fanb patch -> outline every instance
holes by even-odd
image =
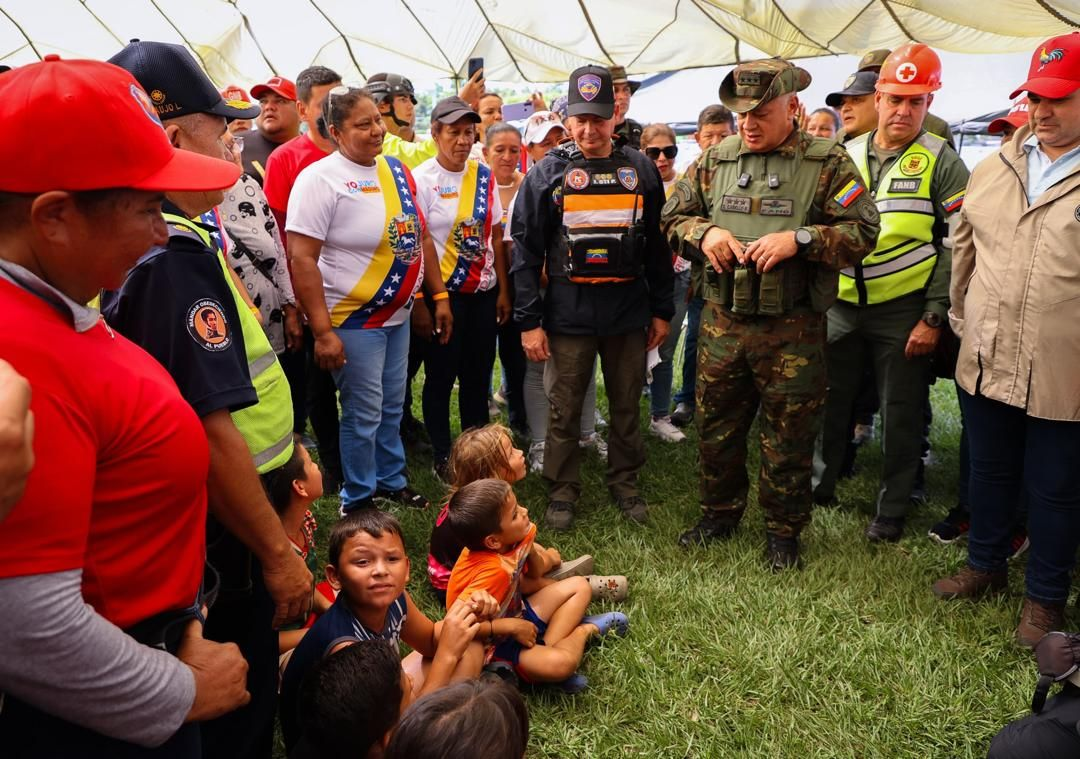
[[[619,181],[627,190],[632,191],[638,186],[638,176],[635,169],[631,167],[617,169],[617,177]]]
[[[590,184],[590,176],[584,169],[575,168],[566,174],[566,184],[576,190],[583,190]]]
[[[231,329],[220,303],[210,299],[201,299],[192,304],[187,312],[186,323],[188,332],[199,346],[210,352],[219,352],[228,349],[232,343]]]
[[[913,179],[894,178],[890,182],[889,193],[917,193],[920,187],[922,180],[917,178]]]
[[[758,214],[764,216],[780,216],[789,217],[793,216],[793,199],[762,198]]]
[[[915,153],[901,159],[899,168],[902,174],[906,176],[916,176],[921,174],[926,170],[929,165],[929,157],[920,153]]]
[[[721,211],[725,212],[747,214],[751,213],[752,201],[751,197],[723,195],[721,203]]]

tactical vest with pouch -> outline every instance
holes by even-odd
[[[603,159],[585,159],[575,146],[564,172],[561,189],[562,231],[554,251],[555,259],[549,263],[549,275],[564,278],[579,284],[624,283],[636,280],[643,275],[645,240],[641,178],[634,164],[618,151]]]
[[[822,171],[834,142],[816,137],[805,149],[790,157],[774,153],[760,154],[740,151],[742,140],[734,135],[711,150],[718,162],[710,190],[712,224],[728,231],[745,246],[767,234],[794,230],[807,225]],[[774,316],[786,313],[800,305],[809,304],[815,312],[825,312],[836,298],[837,274],[814,264],[797,255],[781,263],[768,272],[758,273],[755,264],[736,265],[734,272],[716,272],[709,263],[695,264],[695,268],[704,266],[701,294],[707,300],[719,303],[737,314]]]

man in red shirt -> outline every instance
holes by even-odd
[[[244,140],[242,154],[244,171],[262,186],[270,154],[280,146],[299,136],[300,119],[295,83],[275,75],[266,82],[255,85],[251,90],[251,96],[259,102],[261,111],[255,122],[256,128],[250,128],[236,134]]]
[[[246,664],[235,645],[203,640],[206,484],[210,453],[202,426],[168,374],[152,357],[108,327],[95,310],[85,306],[101,288],[116,287],[147,248],[167,238],[161,213],[162,191],[208,192],[232,185],[239,170],[227,162],[173,149],[150,100],[128,72],[100,61],[61,61],[53,55],[0,78],[0,161],[5,167],[0,184],[0,309],[24,329],[10,330],[0,345],[0,357],[31,383],[38,457],[23,494],[4,523],[0,576],[0,690],[7,695],[0,713],[0,741],[6,757],[82,756],[199,757],[199,722],[247,704]],[[28,151],[43,119],[53,124],[49,151]]]

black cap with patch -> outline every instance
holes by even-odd
[[[605,67],[589,65],[574,70],[569,77],[569,86],[567,110],[567,116],[592,115],[605,119],[613,118],[615,104],[612,77],[610,71]]]
[[[859,71],[847,78],[841,91],[828,94],[825,101],[828,106],[836,108],[841,106],[844,97],[866,95],[875,93],[878,74],[872,71]]]
[[[149,41],[145,42],[136,39],[107,61],[129,71],[149,95],[159,117],[163,120],[198,113],[207,113],[231,119],[251,119],[260,115],[259,105],[239,100],[225,100],[190,52],[181,45]]]

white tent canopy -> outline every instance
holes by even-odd
[[[587,62],[623,65],[633,74],[730,64],[765,54],[796,58],[853,53],[917,40],[946,51],[980,53],[1031,51],[1042,39],[1080,27],[1080,0],[658,0],[0,0],[0,62],[19,66],[54,52],[66,57],[108,58],[132,38],[179,42],[193,50],[217,84],[258,82],[275,73],[291,78],[308,65],[321,64],[339,71],[346,80],[360,80],[377,71],[395,71],[420,80],[463,75],[470,57],[484,57],[488,79],[509,82],[543,82],[564,79],[572,69]]]

